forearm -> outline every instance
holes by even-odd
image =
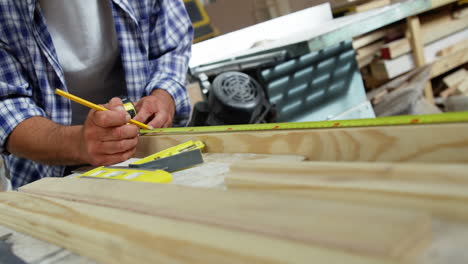
[[[6,145],[9,152],[17,156],[29,159],[41,163],[51,165],[76,165],[86,163],[80,154],[81,141],[80,143],[82,126],[65,126],[57,124],[43,117],[32,117],[21,122],[12,132],[8,138]]]
[[[190,115],[190,105],[184,84],[189,60],[191,52],[191,46],[193,34],[192,24],[184,6],[182,1],[157,1],[158,8],[152,9],[156,11],[150,15],[154,17],[156,22],[151,29],[148,37],[149,41],[148,57],[151,67],[150,69],[149,80],[146,86],[144,96],[149,95],[156,89],[161,89],[166,91],[172,98],[176,108],[174,120],[174,125],[177,126],[185,125]]]

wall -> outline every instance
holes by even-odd
[[[205,6],[205,8],[211,20],[213,26],[214,26],[219,30],[220,34],[228,33],[237,30],[271,19],[271,11],[269,7],[273,1],[269,0],[217,0],[216,2]],[[313,6],[329,2],[325,0],[275,0],[278,1],[288,1],[292,12],[298,11]]]

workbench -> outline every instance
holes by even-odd
[[[250,160],[267,159],[271,157],[280,159],[303,160],[301,156],[264,155],[250,154],[220,154],[205,154],[205,163],[199,166],[173,173],[174,181],[170,184],[176,184],[186,186],[190,186],[216,188],[224,189],[224,178],[223,174],[229,170],[229,166],[236,161],[245,160]],[[28,263],[35,264],[72,263],[90,264],[95,262],[84,257],[75,254],[63,248],[34,238],[12,230],[0,225],[0,237],[7,234],[13,234],[8,240],[13,246],[14,253]],[[71,175],[72,178],[77,175]]]
[[[229,166],[237,161],[261,160],[302,161],[305,157],[292,155],[241,154],[213,153],[205,154],[205,163],[186,170],[173,173],[174,180],[171,184],[225,189],[224,182],[224,174],[229,170]],[[443,264],[447,263],[456,264],[465,264],[468,260],[468,251],[466,251],[466,245],[468,245],[468,226],[454,222],[441,221],[434,218],[432,225],[433,233],[433,243],[420,257],[416,263],[427,264]],[[13,249],[15,254],[23,259],[28,263],[41,264],[64,263],[96,263],[84,257],[75,254],[67,250],[0,226],[0,236],[9,233],[14,233],[8,241],[13,243]]]

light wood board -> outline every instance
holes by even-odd
[[[451,56],[459,56],[458,61],[450,62],[450,66],[442,67],[446,70],[442,72],[439,70],[433,72],[432,77],[435,77],[466,62],[466,56],[460,56],[459,52],[466,51],[466,48],[450,54],[444,57],[437,57],[437,53],[442,49],[446,48],[463,41],[468,41],[468,28],[425,46],[424,53],[427,63],[445,63],[449,60],[453,60]],[[372,69],[377,78],[382,79],[392,79],[413,69],[417,66],[411,54],[407,54],[392,60],[381,60],[371,64]]]
[[[380,161],[403,162],[425,162],[458,163],[468,162],[468,124],[439,124],[437,125],[428,125],[356,128],[317,129],[244,132],[233,132],[197,134],[152,135],[142,136],[137,147],[137,157],[143,157],[189,140],[200,140],[205,143],[207,152],[222,153],[249,153],[266,154],[301,155],[312,161]]]
[[[317,198],[328,198],[346,201],[354,201],[368,204],[401,208],[424,210],[437,216],[451,219],[468,221],[468,165],[426,164],[402,164],[380,163],[318,162],[245,162],[233,164],[224,182],[229,189],[261,190],[297,193]]]
[[[360,255],[372,256],[388,259],[405,259],[410,258],[427,243],[430,236],[430,218],[426,214],[395,209],[390,210],[344,203],[315,200],[297,197],[279,197],[268,194],[246,193],[183,187],[171,185],[148,184],[131,182],[73,179],[43,179],[20,189],[24,192],[128,210],[139,213],[181,221],[188,222],[272,237],[317,246],[337,249]]]
[[[19,231],[59,245],[102,263],[135,263],[310,263],[311,259],[320,262],[329,261],[336,263],[395,263],[395,262],[355,255],[327,248],[314,247],[307,244],[273,238],[251,233],[224,229],[216,227],[139,214],[116,209],[18,193],[0,193],[0,223]]]
[[[424,44],[428,44],[432,42],[440,39],[450,35],[458,31],[465,29],[468,25],[468,17],[460,19],[453,19],[450,14],[450,10],[447,9],[437,13],[436,14],[426,18],[427,21],[421,25],[421,42]],[[382,49],[382,57],[385,59],[394,59],[411,51],[411,47],[410,42],[406,37],[402,39],[396,40],[386,44]]]
[[[460,49],[456,48],[456,51],[450,54],[443,57],[441,57],[435,61],[432,65],[431,76],[435,77],[439,76],[468,62],[468,46],[464,45],[464,48]]]
[[[369,1],[368,3],[357,5],[355,8],[356,12],[363,12],[381,7],[392,4],[390,0],[375,0],[373,1]]]
[[[407,20],[408,28],[411,35],[410,39],[410,43],[412,48],[414,61],[417,68],[422,67],[426,64],[426,60],[424,52],[424,48],[421,33],[420,21],[418,16],[408,17]],[[434,99],[432,87],[430,80],[426,84],[424,91],[425,98],[432,104],[434,103]]]
[[[203,155],[204,163],[182,170],[171,173],[173,177],[171,184],[175,184],[194,187],[208,187],[224,189],[224,178],[223,174],[229,171],[229,167],[235,162],[252,161],[303,161],[306,157],[295,155],[270,155],[266,154],[238,153],[204,153]]]

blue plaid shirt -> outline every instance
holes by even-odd
[[[50,35],[38,3],[34,0],[1,0],[0,5],[0,150],[3,155],[14,189],[40,178],[63,176],[64,166],[47,166],[6,153],[5,143],[9,135],[18,124],[31,117],[41,116],[63,125],[69,125],[71,121],[71,104],[69,100],[54,94],[54,88],[66,89],[63,73]],[[148,95],[156,88],[164,89],[173,96],[176,106],[175,125],[184,125],[189,118],[190,106],[184,84],[185,76],[191,49],[192,33],[191,23],[184,6],[181,0],[112,0],[112,10],[117,33],[125,76],[128,96],[133,101]]]

